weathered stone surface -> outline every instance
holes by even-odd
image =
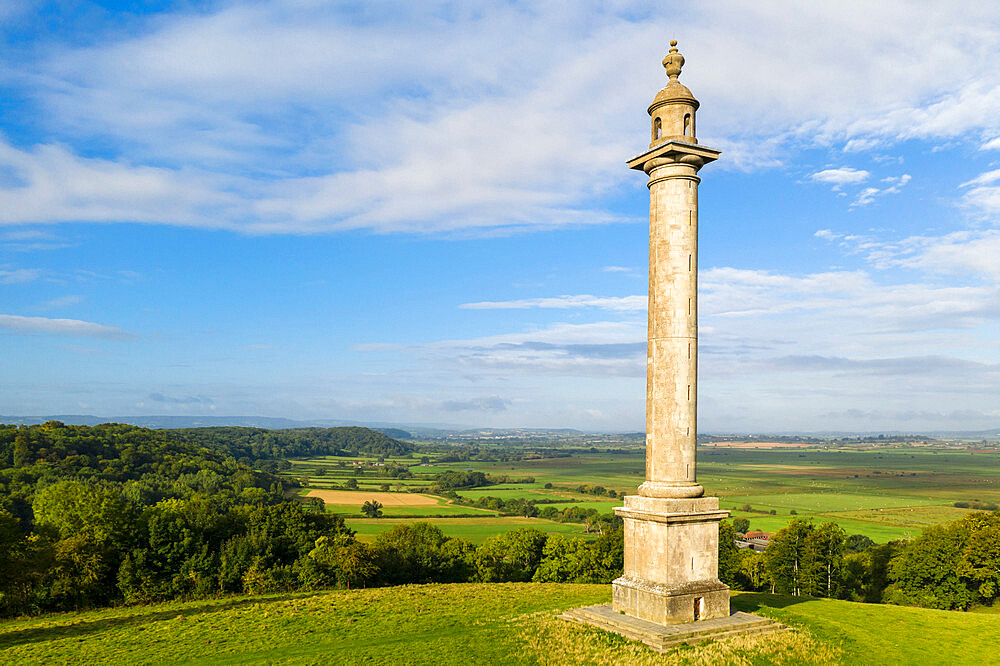
[[[787,631],[787,627],[770,619],[740,612],[725,617],[692,623],[665,626],[661,624],[621,614],[608,605],[602,605],[573,609],[558,616],[563,619],[592,626],[621,635],[631,640],[641,641],[658,652],[665,652],[672,647],[685,643],[692,644],[707,640],[723,639],[736,635],[773,633]]]
[[[624,519],[625,556],[624,575],[612,583],[614,608],[632,616],[664,624],[681,623],[729,615],[729,589],[718,580],[718,522],[729,513],[718,509],[718,498],[669,499],[628,496],[616,513]]]
[[[630,168],[644,171],[649,176],[650,206],[646,435],[646,477],[637,494],[628,496],[615,512],[624,520],[624,573],[613,584],[613,606],[578,609],[563,615],[566,619],[593,624],[643,641],[658,650],[683,641],[754,631],[771,631],[782,625],[741,613],[730,616],[729,588],[718,579],[719,521],[728,516],[714,497],[703,497],[704,489],[698,484],[696,464],[698,327],[697,322],[698,174],[700,168],[718,158],[720,151],[699,145],[695,136],[694,114],[699,105],[689,90],[677,80],[684,62],[674,43],[663,63],[670,79],[651,104],[652,139],[649,150],[627,162]]]
[[[706,498],[696,476],[698,323],[697,316],[698,189],[700,168],[719,157],[719,151],[697,144],[694,122],[698,101],[678,80],[684,61],[673,42],[664,63],[670,81],[649,106],[653,136],[649,151],[629,161],[629,167],[648,173],[650,197],[649,284],[646,429],[646,478],[635,496],[628,496],[615,513],[623,518],[625,535],[624,575],[613,583],[614,609],[633,617],[664,624],[685,623],[729,616],[729,590],[718,578],[718,524],[729,512],[719,509],[717,498]]]

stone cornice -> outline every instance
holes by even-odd
[[[719,157],[722,151],[701,145],[679,141],[669,140],[633,158],[627,162],[629,168],[648,172],[652,167],[673,163],[685,163],[693,165],[697,169],[707,163],[714,161]]]

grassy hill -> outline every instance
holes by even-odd
[[[768,637],[746,638],[681,648],[665,657],[606,633],[556,620],[553,614],[566,608],[609,601],[609,585],[511,584],[460,584],[240,597],[60,614],[0,621],[0,663],[159,663],[238,664],[254,663],[327,664],[551,664],[816,663],[885,664],[988,663],[1000,660],[1000,639],[996,616],[748,593],[734,594],[733,608],[773,617],[796,628],[794,633]]]

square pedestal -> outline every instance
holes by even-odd
[[[727,511],[718,509],[718,498],[668,499],[626,496],[623,507],[615,509],[615,513],[623,518],[625,535],[625,559],[623,576],[613,582],[613,608],[630,616],[663,625],[670,625],[729,616],[729,588],[718,579],[718,523],[729,515]]]

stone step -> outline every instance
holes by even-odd
[[[771,619],[740,612],[735,613],[725,618],[717,618],[676,625],[663,625],[621,614],[613,610],[609,604],[569,610],[558,616],[563,619],[612,632],[632,640],[640,641],[655,650],[663,652],[672,647],[685,643],[691,644],[709,640],[716,640],[738,635],[758,635],[788,631],[787,627]]]

